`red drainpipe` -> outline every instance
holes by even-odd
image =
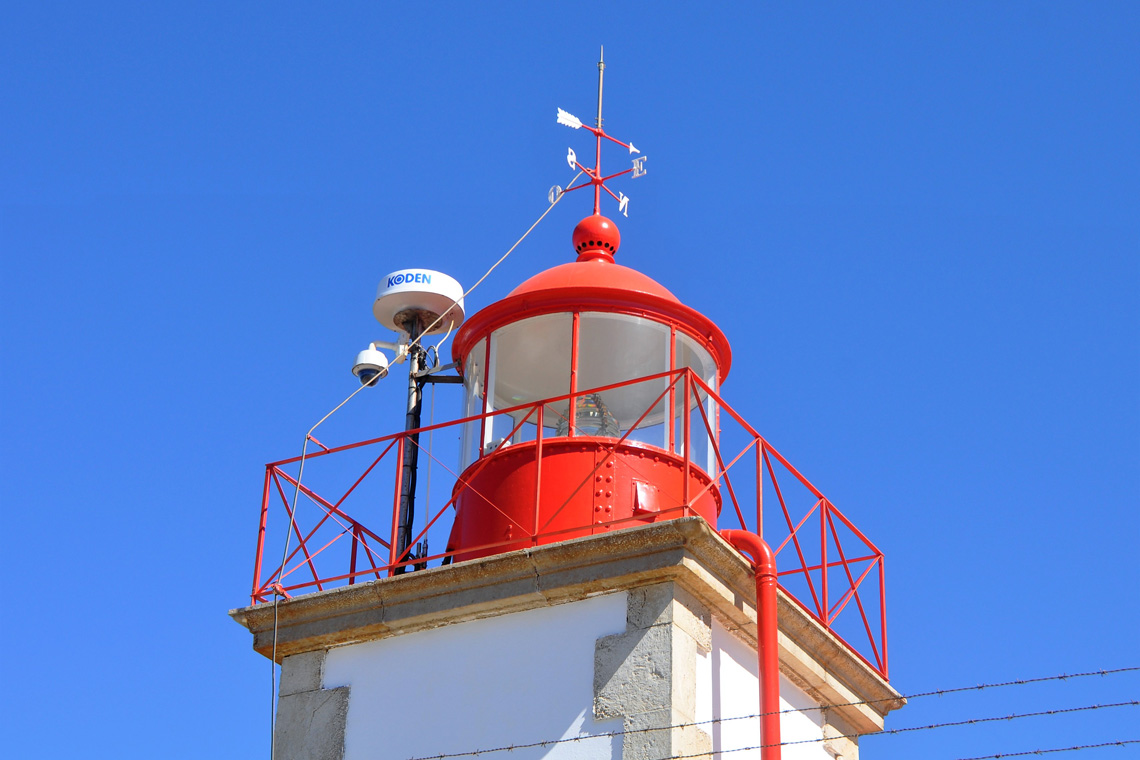
[[[775,558],[770,548],[761,537],[751,532],[742,530],[724,530],[719,533],[736,549],[752,559],[755,573],[758,623],[758,653],[760,694],[761,754],[762,760],[781,760],[781,756],[777,610],[777,580]]]

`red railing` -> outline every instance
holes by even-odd
[[[681,369],[333,448],[309,439],[319,449],[306,454],[303,484],[289,470],[299,470],[301,456],[266,465],[251,601],[264,604],[276,593],[286,597],[396,574],[398,568],[451,562],[457,552],[427,553],[427,539],[446,542],[453,505],[489,459],[480,457],[461,477],[426,444],[435,433],[471,423],[490,427],[496,417],[510,418],[506,440],[516,439],[529,422],[535,441],[536,470],[535,513],[537,517],[542,478],[542,442],[551,437],[542,420],[561,402],[574,409],[576,398],[643,383],[652,383],[659,392],[635,424],[620,439],[595,445],[610,451],[646,430],[642,425],[653,410],[668,404],[673,410],[663,421],[663,443],[683,458],[686,473],[691,466],[693,434],[711,439],[711,482],[697,493],[690,493],[688,476],[682,498],[656,514],[691,515],[693,504],[713,487],[727,495],[719,528],[738,527],[760,533],[775,550],[781,587],[804,609],[884,677],[888,677],[883,555],[855,525],[719,396],[690,369]],[[450,496],[442,506],[431,507],[421,486],[414,530],[419,528],[407,551],[398,557],[396,549],[405,439],[417,432],[421,469],[430,464],[449,473]],[[518,532],[500,543],[462,547],[462,553],[518,546],[521,540],[537,545],[541,540],[581,531],[586,525],[545,532],[537,519],[528,527],[511,520]],[[272,503],[280,503],[282,525],[276,538],[279,554],[269,556],[269,520]],[[376,524],[390,514],[390,530],[384,537],[366,527],[364,519]],[[755,504],[753,524],[749,525],[741,500],[746,492]],[[602,523],[608,527],[631,526],[645,522],[641,516]],[[780,509],[764,511],[765,496]],[[704,404],[710,397],[715,405],[711,418]],[[847,642],[861,639],[859,648]],[[380,467],[386,458],[393,467]]]

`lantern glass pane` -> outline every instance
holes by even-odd
[[[717,411],[715,401],[702,389],[694,383],[690,389],[688,421],[691,450],[689,454],[690,460],[710,473],[716,473],[715,452],[710,443],[709,429],[716,433]],[[676,368],[690,368],[711,390],[716,391],[717,369],[711,355],[692,338],[678,331],[676,349]],[[677,422],[676,429],[677,435],[676,452],[684,454],[683,425],[686,410],[682,381],[677,384],[675,416]]]
[[[464,395],[463,418],[481,414],[483,410],[484,370],[486,351],[486,340],[478,342],[469,353],[464,366]],[[477,419],[463,424],[461,448],[461,468],[465,469],[478,457],[481,445],[480,440],[481,421]]]
[[[571,313],[561,313],[534,317],[510,324],[494,332],[492,336],[491,378],[492,398],[488,411],[502,410],[568,394],[570,386],[571,350],[573,325]],[[525,407],[515,412],[496,416],[489,422],[483,443],[484,453],[497,449],[508,436],[515,442],[534,438],[537,416],[533,406]],[[556,434],[560,423],[567,419],[569,402],[564,400],[546,405],[544,411],[544,435]]]
[[[669,370],[670,331],[667,326],[644,318],[618,314],[581,313],[579,325],[578,363],[578,390],[583,391],[663,373]],[[665,419],[668,406],[664,397],[668,382],[667,376],[580,396],[577,401],[577,434],[621,437],[631,430],[627,439],[666,447]]]

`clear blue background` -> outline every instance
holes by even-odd
[[[1140,663],[1137,635],[1140,362],[1137,351],[1140,271],[1140,7],[1133,3],[973,3],[673,5],[601,4],[62,4],[5,4],[0,15],[0,252],[2,256],[3,600],[5,756],[243,757],[268,755],[269,666],[225,612],[247,600],[263,462],[296,454],[304,431],[354,387],[350,358],[369,340],[385,338],[369,311],[379,277],[406,264],[440,269],[472,284],[543,210],[548,186],[566,181],[565,147],[589,154],[589,140],[553,123],[556,105],[588,118],[594,107],[598,43],[607,45],[606,127],[649,154],[648,177],[619,186],[633,197],[619,260],[648,273],[723,326],[735,350],[725,396],[887,552],[893,685],[905,692]],[[1135,707],[864,740],[866,758],[952,758],[1140,737]],[[888,720],[891,727],[1140,698],[1140,677],[1130,675],[917,701]],[[571,195],[469,300],[474,309],[502,296],[528,275],[570,259],[569,231],[589,205]],[[401,428],[401,382],[356,397],[327,427],[335,443]],[[438,408],[458,414],[458,393],[441,388]],[[1139,757],[1136,747],[1083,754]]]

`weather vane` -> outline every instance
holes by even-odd
[[[628,149],[630,155],[641,153],[632,143],[625,143],[605,133],[602,124],[602,102],[604,65],[604,48],[602,48],[598,65],[599,74],[598,85],[598,103],[596,123],[595,127],[588,126],[575,116],[560,108],[557,109],[557,122],[574,129],[584,128],[593,133],[596,139],[595,163],[592,169],[579,163],[573,147],[568,150],[567,161],[570,167],[586,175],[588,179],[565,190],[558,186],[552,187],[548,197],[553,204],[563,193],[592,186],[594,190],[594,215],[600,215],[601,194],[603,190],[618,202],[620,212],[628,218],[629,197],[621,192],[615,194],[605,183],[610,180],[626,174],[632,174],[632,179],[646,175],[645,163],[648,156],[639,155],[633,159],[631,168],[603,177],[601,170],[601,148],[603,138]]]

